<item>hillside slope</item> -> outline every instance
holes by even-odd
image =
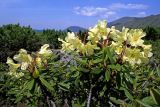
[[[131,28],[144,28],[148,26],[153,27],[160,27],[160,14],[156,15],[152,15],[145,17],[123,17],[119,19],[109,23],[108,25],[111,26],[115,26],[117,29],[121,29],[123,26]]]

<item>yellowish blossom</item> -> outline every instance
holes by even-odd
[[[86,55],[93,55],[94,54],[94,50],[99,49],[96,45],[92,45],[90,42],[86,42],[88,43],[84,46],[86,53],[85,51]]]
[[[40,57],[36,57],[35,62],[36,60],[36,64],[39,68],[42,67],[42,59]]]
[[[142,62],[142,54],[140,50],[141,49],[135,49],[137,48],[132,49],[130,48],[126,48],[125,51],[123,58],[123,61],[128,62],[133,66],[136,64],[141,64]]]
[[[20,73],[15,72],[8,72],[8,75],[13,76],[17,78],[19,78],[25,75],[23,74],[25,73],[19,72]]]
[[[129,32],[128,34],[129,29],[124,27],[122,28],[122,32],[113,28],[112,27],[111,38],[119,45],[123,45],[124,42],[127,41],[127,40],[129,36]]]
[[[96,52],[95,50],[106,46],[105,44],[114,50],[115,54],[120,57],[117,57],[118,60],[122,60],[122,62],[127,62],[131,64],[133,66],[136,64],[140,64],[143,62],[147,61],[149,57],[150,57],[154,54],[151,51],[151,45],[144,45],[144,40],[141,39],[145,36],[145,33],[140,29],[131,29],[123,27],[122,30],[122,31],[115,29],[115,27],[114,26],[110,28],[107,27],[107,22],[103,20],[101,21],[100,21],[93,27],[89,28],[88,36],[87,39],[87,43],[82,43],[82,41],[73,33],[68,33],[67,38],[66,36],[65,41],[61,39],[58,40],[62,42],[62,50],[65,51],[73,52],[74,51],[78,53],[80,52],[81,53],[84,55],[92,55]]]
[[[114,51],[115,49],[115,51],[118,55],[122,53],[123,49],[122,45],[117,44],[117,42],[112,41],[111,46],[110,44],[111,49],[112,47]]]
[[[20,64],[13,63],[15,62],[10,58],[8,56],[6,64],[7,63],[9,66],[9,70],[8,75],[15,76],[13,77],[19,78],[23,76],[25,74],[21,72],[17,73],[16,71],[20,66]]]
[[[151,52],[152,48],[151,47],[153,46],[149,45],[142,45],[143,51],[142,53],[144,57],[149,57],[153,56],[153,53]]]
[[[70,52],[74,50],[75,50],[74,46],[70,43],[63,40],[59,38],[57,39],[62,42],[62,49],[61,49],[63,52],[68,51],[66,52]]]
[[[108,35],[111,31],[111,29],[109,28],[107,28],[107,22],[104,20],[100,21],[99,21],[97,25],[96,24],[93,28],[89,28],[89,32],[88,33],[89,35],[87,39],[91,41],[93,45],[94,44],[97,44],[98,41],[102,39],[103,40],[107,39]]]
[[[41,48],[39,52],[38,53],[41,57],[45,59],[49,57],[53,54],[51,50],[49,49],[47,48],[49,48],[49,44],[43,44],[45,45],[41,46]]]
[[[20,66],[20,64],[15,64],[13,60],[12,59],[8,57],[7,60],[7,62],[6,62],[9,66],[10,73],[11,72],[16,72],[16,71]]]
[[[96,44],[101,38],[98,33],[99,29],[98,30],[97,25],[92,28],[90,28],[88,33],[89,35],[87,39],[90,40],[92,40],[90,41],[94,44]]]
[[[141,38],[145,36],[145,32],[144,34],[143,30],[139,29],[131,29],[129,33],[130,33],[129,38],[130,45],[133,46],[137,47],[138,46],[142,46],[144,41],[145,40],[141,40],[143,39]]]
[[[19,62],[20,64],[21,62],[21,68],[22,70],[26,70],[28,67],[30,63],[31,65],[32,59],[32,58],[28,53],[27,55],[27,51],[23,49],[20,49],[19,54],[14,56],[13,59]]]

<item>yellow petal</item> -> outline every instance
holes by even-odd
[[[49,44],[43,44],[45,45],[41,46],[41,48],[39,52],[38,53],[43,59],[47,59],[53,54],[52,50],[48,49],[49,48]]]
[[[6,62],[9,66],[9,70],[15,72],[20,66],[20,64],[15,64],[12,59],[8,57],[7,60],[7,62]]]

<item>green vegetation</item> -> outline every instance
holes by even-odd
[[[26,49],[31,52],[34,51],[36,51],[42,44],[49,43],[53,48],[57,48],[61,46],[60,45],[58,41],[58,37],[60,37],[62,38],[66,36],[66,33],[61,31],[49,30],[43,30],[43,32],[41,33],[36,33],[32,28],[28,27],[26,27],[22,26],[22,27],[18,24],[14,25],[10,24],[9,25],[5,25],[1,27],[0,28],[0,61],[5,63],[8,56],[13,56],[18,50],[22,48]]]
[[[50,44],[51,47],[55,49],[61,48],[59,47],[61,46],[59,40],[58,42],[58,38],[63,38],[68,34],[66,32],[60,31],[52,30],[46,29],[48,30],[42,30],[44,31],[40,34],[39,35],[40,39],[41,37],[41,41],[43,41],[43,44],[47,44],[45,43]]]
[[[124,29],[121,31],[111,28],[106,29],[106,24],[104,20],[92,28],[85,32],[72,33],[68,33],[64,31],[59,31],[47,29],[40,32],[36,32],[31,28],[18,25],[7,25],[0,27],[0,101],[0,106],[15,106],[15,107],[20,105],[24,107],[47,107],[45,106],[54,107],[55,104],[58,107],[67,106],[76,107],[130,107],[159,107],[160,91],[160,28],[146,27],[144,30],[147,36],[143,37],[143,30],[134,30]],[[64,52],[54,53],[52,50],[53,48],[62,50]],[[130,40],[125,39],[126,34]],[[144,43],[142,43],[142,39],[146,39]],[[133,36],[137,37],[135,40]],[[148,44],[152,44],[152,47]]]

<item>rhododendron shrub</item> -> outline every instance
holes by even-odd
[[[149,60],[149,58],[153,55],[152,50],[152,46],[144,43],[143,37],[145,37],[145,33],[140,29],[131,29],[123,27],[121,31],[116,29],[114,26],[109,28],[106,21],[102,20],[97,23],[94,27],[89,28],[88,35],[84,35],[83,42],[74,32],[68,32],[68,33],[64,40],[60,38],[58,40],[62,43],[61,54],[67,56],[65,61],[57,58],[47,44],[43,45],[39,51],[31,53],[29,53],[24,49],[20,49],[19,54],[15,55],[12,59],[8,57],[7,62],[9,66],[9,72],[6,74],[15,78],[25,84],[18,88],[18,90],[21,90],[20,94],[16,93],[16,102],[25,102],[32,105],[38,106],[39,103],[44,100],[46,105],[71,106],[75,107],[88,106],[86,107],[95,106],[101,107],[130,106],[134,106],[147,105],[142,101],[142,98],[149,99],[148,95],[152,95],[151,101],[155,100],[157,106],[157,97],[154,96],[159,92],[150,86],[156,86],[156,82],[152,83],[153,77],[155,75],[153,71],[141,69],[140,65],[141,66],[145,66]],[[26,101],[24,97],[28,98],[32,97],[32,100]],[[27,94],[22,93],[27,91]],[[149,79],[152,77],[152,80]],[[143,83],[148,82],[145,84]]]
[[[151,51],[151,45],[144,44],[143,38],[146,34],[140,29],[131,29],[123,27],[121,32],[114,27],[108,28],[105,20],[99,22],[93,27],[89,28],[88,34],[82,42],[77,35],[73,33],[69,33],[65,40],[59,39],[62,43],[62,47],[61,51],[67,53],[75,55],[74,60],[76,60],[78,64],[75,68],[74,72],[78,72],[75,83],[75,89],[81,87],[81,91],[76,92],[78,99],[76,99],[80,104],[84,104],[88,107],[92,105],[103,106],[112,106],[125,105],[129,102],[134,102],[134,98],[139,98],[139,96],[133,96],[137,89],[133,89],[134,80],[136,76],[136,68],[142,64],[147,63],[150,57],[153,55]]]

